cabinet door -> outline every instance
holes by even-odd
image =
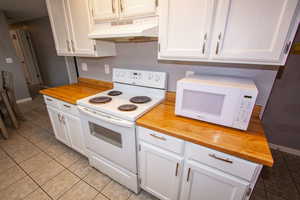
[[[181,200],[217,200],[242,200],[245,196],[249,187],[249,183],[224,173],[220,171],[201,164],[193,161],[187,161],[185,166],[183,178],[181,196]]]
[[[210,43],[211,35],[210,31],[214,12],[214,0],[188,0],[184,1],[174,0],[166,0],[160,1],[159,18],[159,59],[190,60],[200,60],[208,57],[208,53]]]
[[[283,56],[286,45],[289,41],[286,41],[298,0],[253,0],[249,1],[245,0],[222,0],[224,1],[219,1],[216,18],[212,47],[212,58],[219,60],[226,60],[249,63],[254,62],[268,62],[279,63]]]
[[[56,139],[57,139],[67,145],[70,146],[70,141],[68,135],[65,130],[62,120],[62,116],[60,112],[57,110],[49,106],[47,106],[48,111],[51,122],[55,135]]]
[[[71,46],[75,56],[92,56],[95,54],[94,45],[94,40],[88,39],[88,35],[91,29],[91,21],[89,9],[89,4],[87,0],[66,0],[67,8],[69,15],[68,14],[69,22],[69,27],[71,35]]]
[[[162,200],[173,200],[178,199],[179,186],[182,168],[182,158],[166,151],[162,150],[161,149],[145,143],[140,141],[139,159],[139,170],[141,181],[141,187],[145,190]]]
[[[66,131],[70,139],[71,147],[81,154],[86,155],[86,149],[85,147],[83,133],[81,125],[80,118],[65,113],[63,116],[63,118],[65,125]]]
[[[113,19],[115,19],[119,17],[119,13],[118,6],[119,0],[90,0],[93,13],[93,18],[96,22],[99,21],[109,21]]]
[[[65,56],[68,55],[72,55],[70,44],[69,36],[67,26],[67,20],[65,6],[65,2],[62,0],[46,0],[47,7],[52,29],[54,39],[57,53],[59,55]]]
[[[120,11],[121,17],[129,17],[147,15],[155,14],[156,10],[156,0],[142,0],[144,1],[138,0],[119,0],[120,2]]]

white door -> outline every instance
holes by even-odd
[[[67,133],[70,139],[70,141],[72,148],[76,150],[78,152],[84,155],[86,155],[86,149],[85,147],[83,133],[80,120],[79,117],[73,116],[69,114],[64,113],[63,118],[65,121],[65,125]]]
[[[46,0],[48,11],[52,29],[54,39],[57,53],[59,55],[65,56],[72,55],[72,54],[68,32],[67,25],[67,19],[65,7],[65,1],[61,0]]]
[[[93,55],[95,54],[94,45],[94,40],[89,39],[88,36],[89,33],[91,28],[91,19],[89,13],[89,6],[88,1],[84,0],[65,0],[67,6],[69,22],[69,26],[71,37],[71,47],[74,53],[74,55],[79,56],[84,56]]]
[[[127,17],[140,16],[144,15],[144,16],[148,15],[152,15],[155,14],[157,5],[156,0],[119,0],[120,2],[120,11],[121,17]]]
[[[279,62],[283,54],[285,47],[288,42],[286,40],[289,29],[296,7],[298,0],[250,0],[224,0],[219,1],[216,18],[212,47],[212,55],[213,59],[249,62],[254,61],[275,62]]]
[[[56,139],[57,139],[67,145],[70,146],[70,141],[67,133],[65,130],[64,123],[62,118],[62,114],[57,110],[49,106],[47,106],[48,111],[51,122],[55,135]]]
[[[144,142],[140,142],[138,158],[139,158],[139,172],[141,180],[141,187],[145,190],[162,200],[173,200],[178,199],[179,188],[180,184],[180,179],[183,165],[182,158],[172,153],[170,153],[161,149],[145,143]]]
[[[99,21],[107,21],[118,18],[119,14],[118,5],[119,7],[118,2],[120,0],[89,0],[92,2],[90,3],[92,8],[93,18],[96,22]]]
[[[242,200],[246,195],[247,191],[249,187],[249,183],[215,169],[199,163],[192,161],[187,161],[185,165],[183,179],[182,183],[181,200]]]
[[[192,60],[207,58],[209,53],[209,42],[211,38],[211,34],[210,32],[214,10],[214,0],[188,0],[184,1],[174,0],[166,0],[160,1],[159,18],[159,58],[163,59]]]

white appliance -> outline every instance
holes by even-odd
[[[219,76],[201,75],[197,76],[193,76],[184,78],[177,82],[176,105],[175,114],[213,123],[244,130],[246,130],[248,126],[258,93],[257,87],[252,80],[243,78]]]
[[[84,134],[85,142],[88,152],[90,164],[99,170],[135,192],[139,191],[137,176],[136,145],[136,133],[135,120],[161,102],[165,98],[166,88],[166,73],[135,70],[115,69],[113,71],[113,76],[114,88],[110,90],[82,99],[77,102]]]

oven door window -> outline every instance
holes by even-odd
[[[111,130],[100,126],[94,123],[90,122],[89,121],[90,133],[90,134],[99,139],[113,145],[117,147],[122,148],[122,137],[120,133],[115,132]]]
[[[225,95],[206,92],[197,91],[189,90],[184,90],[183,93],[183,97],[182,108],[187,111],[197,113],[206,113],[210,115],[219,116],[221,115],[225,97]]]

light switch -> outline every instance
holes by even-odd
[[[109,64],[105,64],[104,66],[105,72],[105,74],[110,74],[110,68]]]
[[[88,67],[87,63],[82,63],[81,66],[82,71],[88,71]]]
[[[11,58],[7,58],[5,59],[7,64],[9,64],[13,63],[13,59]]]

